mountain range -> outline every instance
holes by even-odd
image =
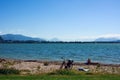
[[[114,41],[120,41],[120,39],[115,37],[103,38],[105,37],[99,37],[101,38],[97,38],[95,41],[101,42]]]
[[[5,34],[0,36],[3,38],[1,39],[6,40],[19,41],[25,41],[29,40],[38,41],[46,41],[43,39],[39,38],[35,38],[27,36],[26,36],[19,34]]]
[[[57,38],[53,38],[48,41],[53,41],[55,42],[62,41]]]
[[[3,34],[5,35],[0,35],[0,41],[5,40],[18,41],[29,41],[27,40],[36,41],[46,41],[45,39],[39,38],[35,38],[27,36],[26,36],[19,34]],[[93,41],[98,42],[112,42],[110,41],[116,42],[120,42],[120,39],[119,38],[111,37],[107,38],[101,37],[96,39]],[[47,41],[51,41],[55,42],[58,41],[59,43],[60,40],[56,38],[54,38],[50,40]],[[64,41],[63,40],[63,42],[64,42]]]

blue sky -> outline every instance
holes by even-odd
[[[93,39],[97,37],[104,36],[120,36],[120,0],[0,0],[0,34],[12,33],[17,34],[21,34],[30,36],[43,38],[48,39],[55,38],[55,37],[60,39],[61,40],[89,40]]]

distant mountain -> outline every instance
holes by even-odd
[[[53,38],[49,41],[56,41],[54,42],[59,41],[61,41],[57,38]]]
[[[3,42],[3,39],[0,35],[0,42]]]
[[[29,40],[38,41],[46,41],[44,39],[36,38],[26,36],[18,34],[4,34],[6,35],[1,35],[1,37],[5,40],[20,41],[25,41]]]
[[[109,38],[104,38],[102,37],[95,40],[96,41],[119,41],[120,39],[118,38],[113,38],[115,37]]]
[[[120,40],[115,41],[118,42],[120,42]]]

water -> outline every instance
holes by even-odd
[[[63,57],[67,59],[73,59],[74,61],[85,62],[89,58],[93,61],[102,63],[106,63],[111,64],[109,63],[116,64],[120,64],[120,44],[114,43],[100,43],[102,44],[94,43],[87,43],[83,44],[77,43],[50,43],[44,44],[46,43],[41,43],[39,44],[0,44],[0,57],[3,58],[8,58],[19,59],[30,60],[28,59],[33,60],[51,60],[55,61],[62,60],[61,57]]]

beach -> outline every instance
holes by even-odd
[[[7,59],[2,59],[1,57],[0,62],[0,68],[13,68],[21,71],[20,75],[21,74],[40,74],[53,72],[57,70],[60,70],[60,67],[62,63],[62,61],[48,61],[42,60],[44,61],[40,60],[23,60]],[[74,60],[73,67],[72,69],[78,71],[79,71],[78,69],[80,68],[89,69],[89,72],[94,73],[98,73],[107,74],[105,73],[112,74],[120,74],[120,64],[102,64],[100,63],[99,65],[95,64],[92,64],[88,65],[84,63],[76,62]]]

